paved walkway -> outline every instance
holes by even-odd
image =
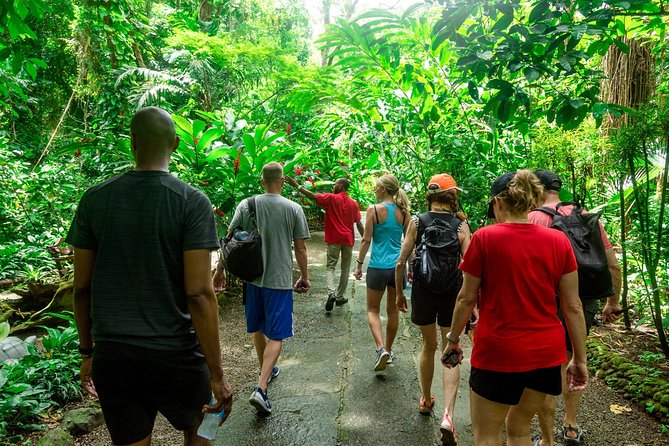
[[[335,308],[330,316],[323,311],[327,293],[325,282],[325,246],[322,232],[312,234],[308,244],[312,288],[308,294],[295,296],[294,319],[294,337],[287,341],[279,363],[282,368],[280,376],[269,387],[273,411],[270,417],[259,417],[241,394],[251,390],[254,383],[249,382],[244,390],[240,389],[240,400],[235,406],[235,413],[219,431],[215,445],[396,445],[413,444],[432,445],[439,444],[439,425],[443,407],[440,372],[435,373],[433,392],[438,397],[433,417],[421,416],[417,411],[420,388],[417,376],[421,341],[419,331],[410,321],[409,314],[401,314],[395,352],[395,364],[378,373],[372,371],[375,354],[375,346],[367,324],[364,281],[356,282],[351,278],[348,305]],[[469,422],[468,374],[469,366],[466,352],[455,416],[461,446],[473,445]],[[434,359],[438,365],[438,353]]]

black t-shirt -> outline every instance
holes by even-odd
[[[96,259],[92,279],[92,304],[93,336],[96,341],[113,341],[157,349],[188,349],[194,347],[197,343],[185,296],[183,252],[196,249],[218,249],[218,243],[216,227],[210,201],[203,193],[164,171],[131,171],[92,187],[86,191],[81,200],[66,240],[76,248],[96,250]]]

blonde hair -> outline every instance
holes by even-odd
[[[496,196],[503,199],[508,206],[513,214],[526,214],[540,204],[543,199],[543,186],[537,176],[531,170],[519,170],[509,182],[506,190]]]
[[[385,191],[394,198],[395,202],[403,214],[410,216],[410,203],[406,192],[401,188],[397,179],[393,174],[386,174],[377,179],[376,185],[384,188]]]

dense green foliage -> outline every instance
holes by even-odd
[[[46,335],[41,338],[41,348],[28,344],[29,354],[19,360],[4,365],[0,370],[0,437],[7,438],[11,435],[22,430],[40,429],[40,419],[46,417],[48,413],[62,406],[69,401],[81,397],[82,393],[79,383],[79,372],[80,355],[76,349],[78,338],[72,313],[60,315],[54,315],[69,322],[68,327],[53,328],[45,327]]]
[[[243,197],[260,192],[259,170],[268,161],[283,161],[287,173],[312,190],[326,191],[338,176],[353,179],[350,194],[364,205],[373,200],[371,178],[383,172],[394,172],[411,198],[414,214],[425,209],[423,186],[433,173],[449,171],[465,191],[459,198],[475,229],[483,224],[490,182],[499,174],[522,168],[547,168],[559,173],[565,184],[560,196],[601,212],[610,237],[618,249],[624,272],[623,302],[635,305],[635,320],[626,314],[626,324],[653,324],[665,354],[669,355],[665,333],[669,326],[669,260],[667,196],[669,123],[667,107],[667,6],[652,0],[433,0],[418,3],[405,11],[354,11],[348,1],[343,18],[334,18],[321,36],[312,36],[310,18],[301,3],[287,0],[0,0],[0,233],[0,279],[38,280],[56,267],[45,249],[65,236],[80,196],[87,187],[131,168],[133,161],[129,146],[129,119],[138,108],[154,104],[172,112],[181,141],[170,170],[210,196],[222,232],[234,207]],[[32,424],[48,408],[76,395],[76,357],[70,352],[75,335],[72,328],[49,332],[44,352],[0,369],[0,435]],[[609,103],[607,92],[615,88],[604,69],[613,48],[631,55],[630,39],[650,48],[648,59],[632,62],[645,67],[652,84],[642,90],[655,92],[630,103]],[[322,211],[288,187],[283,193],[302,204],[313,219]],[[37,373],[48,377],[46,382],[33,380]]]
[[[321,36],[313,36],[306,8],[287,0],[199,0],[154,2],[146,0],[0,0],[0,185],[4,193],[0,199],[0,278],[33,277],[54,267],[44,248],[64,237],[81,193],[90,185],[131,168],[133,161],[129,150],[128,123],[136,108],[149,105],[161,106],[173,113],[181,143],[173,158],[172,171],[210,196],[223,231],[232,210],[241,198],[260,191],[259,168],[269,160],[285,162],[285,171],[313,190],[325,190],[339,175],[354,179],[351,194],[363,204],[372,200],[370,178],[382,172],[394,172],[410,195],[415,213],[425,208],[422,188],[431,174],[447,170],[465,190],[460,199],[475,228],[485,224],[484,213],[490,181],[500,173],[521,168],[551,168],[566,182],[561,196],[602,212],[610,237],[619,247],[625,271],[624,299],[634,303],[640,322],[652,321],[669,356],[664,332],[669,326],[669,253],[666,248],[667,204],[666,33],[666,5],[650,0],[443,0],[418,3],[405,11],[358,11],[334,20]],[[645,61],[654,94],[632,103],[607,103],[606,57],[614,49],[630,53],[630,38],[651,49]],[[321,215],[318,209],[288,189],[284,192],[306,206],[311,216]]]

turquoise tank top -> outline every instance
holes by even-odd
[[[373,233],[371,251],[371,257],[369,263],[369,267],[383,269],[390,269],[395,268],[400,253],[402,237],[404,228],[397,220],[395,216],[395,212],[397,205],[384,202],[382,203],[387,209],[388,215],[384,222],[373,225]]]

